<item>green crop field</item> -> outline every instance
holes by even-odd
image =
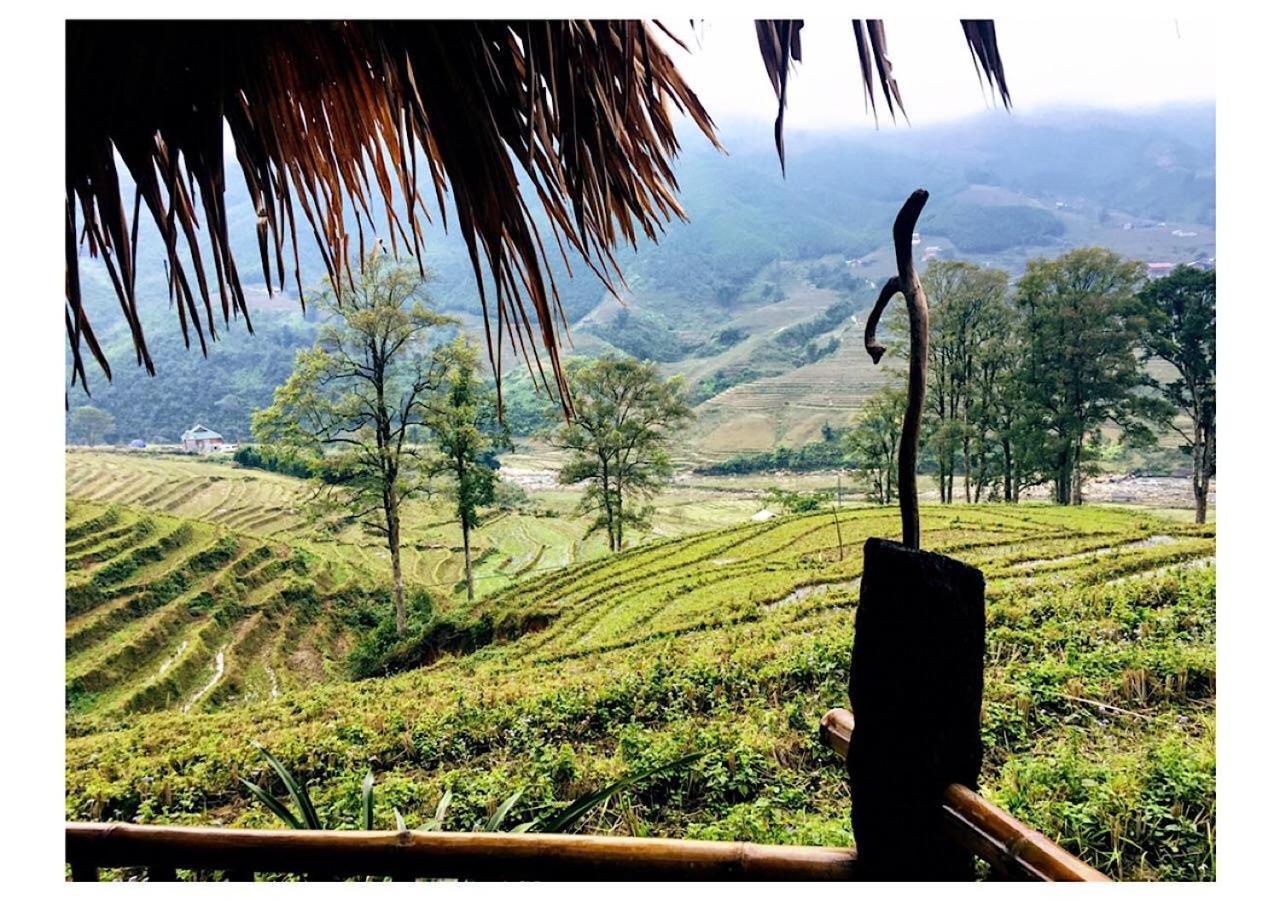
[[[68,711],[72,722],[89,715],[112,716],[163,709],[208,710],[228,703],[278,696],[285,688],[300,687],[332,677],[350,642],[350,629],[339,603],[350,603],[350,597],[334,594],[335,568],[302,549],[197,521],[91,502],[71,501],[67,507],[66,682]]]
[[[377,826],[390,828],[395,807],[411,827],[428,819],[446,788],[454,793],[446,828],[470,829],[516,788],[524,789],[512,819],[528,818],[616,777],[699,749],[707,754],[685,772],[648,781],[594,813],[585,828],[596,832],[843,845],[851,840],[843,765],[815,737],[819,717],[844,697],[864,539],[898,533],[895,509],[844,510],[838,535],[831,511],[716,528],[717,510],[664,508],[659,519],[698,533],[655,538],[614,557],[577,555],[568,519],[508,516],[486,526],[505,586],[483,592],[471,606],[454,596],[450,612],[492,639],[469,652],[441,653],[413,672],[362,681],[346,681],[341,661],[352,639],[349,610],[368,599],[352,587],[378,582],[378,559],[318,553],[283,529],[263,533],[126,505],[141,495],[164,509],[163,492],[137,483],[108,502],[68,501],[66,806],[68,818],[270,826],[273,821],[237,784],[240,776],[270,783],[254,742],[266,745],[309,782],[320,815],[336,827],[353,825],[365,772],[377,775]],[[988,635],[982,788],[1002,806],[1117,878],[1214,878],[1215,530],[1137,511],[1024,504],[1011,507],[925,507],[922,544],[982,567],[988,581]]]
[[[305,549],[329,565],[335,588],[347,580],[368,586],[390,563],[382,538],[354,526],[333,533],[314,526],[303,514],[308,485],[295,477],[235,466],[227,457],[195,457],[178,454],[73,450],[66,453],[66,492],[71,500],[116,505],[195,520],[251,537],[275,540]],[[472,536],[477,592],[486,596],[500,591],[521,577],[604,555],[608,546],[602,534],[587,535],[587,521],[573,512],[579,495],[572,489],[540,490],[520,508],[489,514]],[[407,583],[441,593],[446,602],[463,591],[462,539],[447,502],[439,495],[409,502],[404,512],[402,557]],[[669,537],[746,521],[761,508],[752,491],[726,492],[700,487],[669,492],[660,499],[651,534],[627,536],[630,542]],[[518,464],[548,465],[547,458],[514,458]]]

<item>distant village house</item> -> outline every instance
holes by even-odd
[[[224,442],[223,436],[203,426],[198,424],[182,434],[181,442],[182,449],[186,452],[207,453],[221,450]]]

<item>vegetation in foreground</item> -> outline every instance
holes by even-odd
[[[830,511],[777,519],[653,544],[522,582],[456,611],[463,621],[492,623],[492,639],[394,677],[285,690],[277,697],[141,715],[93,710],[71,719],[67,745],[67,816],[92,819],[266,826],[271,814],[247,800],[238,778],[270,783],[253,742],[266,743],[309,788],[321,821],[333,827],[356,821],[364,776],[372,767],[382,796],[410,822],[429,820],[447,790],[452,793],[444,827],[465,828],[492,815],[515,790],[523,790],[510,820],[583,796],[602,785],[694,752],[706,754],[686,770],[654,778],[596,810],[582,826],[600,832],[844,845],[850,838],[843,768],[814,735],[822,711],[843,702],[863,539],[893,530],[893,510],[844,512],[838,533]],[[923,544],[981,566],[987,575],[989,628],[983,789],[1000,804],[1116,878],[1200,879],[1214,877],[1214,594],[1213,531],[1128,511],[1024,505],[1017,507],[927,507],[922,515]],[[91,530],[73,508],[68,541],[84,541]],[[382,812],[376,827],[394,825]]]

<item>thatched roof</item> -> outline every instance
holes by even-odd
[[[135,250],[144,206],[167,251],[170,298],[185,338],[205,347],[231,315],[249,315],[228,232],[223,155],[224,122],[234,141],[238,165],[256,207],[260,262],[269,287],[283,288],[288,278],[302,292],[297,263],[297,231],[311,232],[339,293],[376,227],[395,251],[422,257],[423,221],[434,215],[461,232],[472,257],[492,360],[499,367],[504,346],[519,345],[529,366],[562,390],[557,321],[567,327],[548,268],[548,253],[582,262],[611,288],[621,276],[612,254],[619,245],[655,238],[669,220],[683,217],[671,164],[678,150],[672,114],[686,114],[714,145],[714,123],[656,36],[664,26],[634,21],[184,22],[69,22],[67,28],[66,323],[75,381],[85,382],[85,347],[110,378],[110,368],[81,302],[78,250],[82,243],[106,264],[140,363],[154,373],[138,311]],[[761,54],[780,101],[776,133],[781,160],[787,70],[800,57],[798,20],[759,22]],[[865,90],[874,105],[873,64],[890,112],[902,108],[878,21],[853,23]],[[963,25],[976,65],[1007,94],[990,22]],[[541,235],[519,190],[522,176],[536,193],[551,227]],[[137,186],[133,198],[123,197],[114,162],[117,152]],[[373,223],[374,198],[382,200],[384,222]]]

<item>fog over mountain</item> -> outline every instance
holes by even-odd
[[[677,173],[689,222],[672,222],[663,238],[617,256],[627,279],[623,306],[581,265],[570,279],[558,264],[554,271],[579,354],[612,349],[652,358],[689,379],[710,435],[716,430],[717,396],[761,380],[789,378],[800,384],[827,384],[850,397],[831,408],[845,417],[861,392],[830,378],[805,379],[815,365],[850,373],[855,383],[876,377],[840,349],[849,318],[869,303],[872,283],[890,273],[889,226],[903,198],[918,186],[932,195],[919,226],[918,258],[962,258],[1019,272],[1029,258],[1096,243],[1148,262],[1202,262],[1216,256],[1214,107],[1186,105],[1139,113],[1069,109],[1027,115],[995,113],[944,125],[835,132],[787,131],[787,177],[780,172],[770,129],[755,123],[727,123],[720,134],[728,153],[717,152],[697,133],[685,133]],[[175,314],[168,306],[163,253],[144,222],[140,235],[138,285],[147,335],[159,373],[151,379],[137,367],[108,279],[98,264],[88,261],[81,269],[88,306],[116,373],[112,385],[90,368],[92,399],[70,388],[70,406],[92,403],[115,416],[118,441],[172,439],[198,419],[239,441],[248,438],[248,412],[264,404],[291,367],[294,351],[311,343],[316,324],[289,293],[268,301],[258,258],[253,211],[234,163],[229,161],[227,202],[242,279],[252,290],[253,337],[239,321],[221,330],[207,357],[183,346]],[[472,270],[459,236],[431,227],[425,259],[433,274],[432,293],[441,308],[464,316],[467,327],[477,330],[479,305]],[[299,233],[303,284],[313,285],[325,272],[308,233]],[[707,438],[710,453],[733,449],[732,434]],[[812,427],[781,425],[788,440],[803,439]]]

